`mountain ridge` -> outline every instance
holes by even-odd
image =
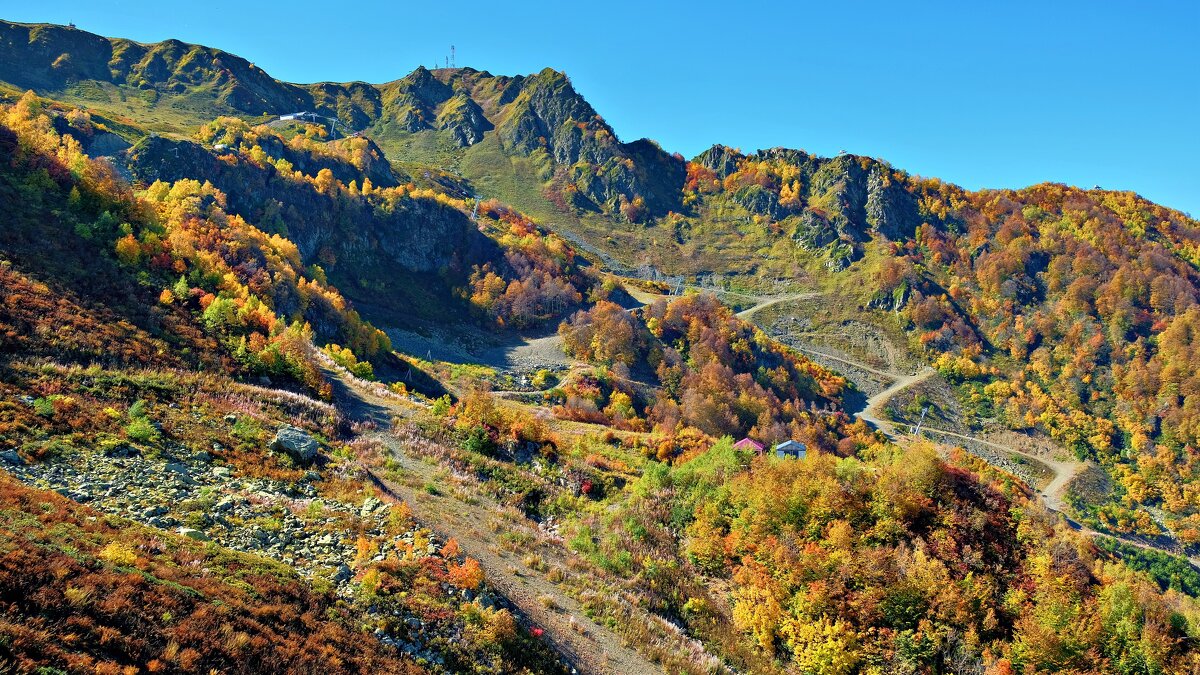
[[[279,80],[244,58],[220,49],[171,39],[145,43],[123,38],[108,38],[72,27],[0,21],[0,81],[44,93],[61,93],[67,86],[93,81],[155,93],[155,105],[198,95],[186,90],[198,87],[223,112],[258,117],[310,110],[335,117],[355,131],[448,132],[459,148],[478,144],[487,132],[495,131],[505,146],[529,157],[544,149],[559,167],[555,183],[569,205],[640,218],[663,216],[682,207],[678,193],[685,179],[679,153],[668,153],[649,137],[622,143],[616,132],[573,87],[568,76],[549,67],[529,75],[496,75],[469,67],[427,69],[422,65],[398,79],[377,83],[363,81],[296,83]],[[816,156],[799,149],[775,147],[735,153],[741,157],[798,154],[820,163],[844,156],[866,158],[861,155]],[[734,149],[718,142],[689,161],[704,164],[717,148]],[[1019,187],[982,188],[974,192],[1015,191],[1048,183]],[[757,206],[773,216],[778,208],[767,202]],[[889,168],[887,161],[869,160]]]

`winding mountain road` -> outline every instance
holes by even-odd
[[[920,432],[983,446],[1038,462],[1047,467],[1052,472],[1052,479],[1037,493],[1047,509],[1058,514],[1070,527],[1092,538],[1109,538],[1143,549],[1182,555],[1195,567],[1200,568],[1200,556],[1186,556],[1177,551],[1172,551],[1132,536],[1100,532],[1082,524],[1070,517],[1067,512],[1066,493],[1070,482],[1086,468],[1085,463],[1072,459],[1065,460],[1038,454],[982,438],[921,424]],[[892,380],[892,384],[868,399],[865,408],[855,415],[880,431],[895,442],[902,442],[910,437],[917,425],[890,420],[881,416],[884,405],[897,394],[936,375],[936,371],[926,366],[915,374],[907,374],[883,371],[866,364],[805,347],[796,347],[799,351],[833,361]],[[987,462],[988,457],[975,453]]]
[[[983,445],[1039,462],[1051,470],[1053,475],[1052,480],[1038,492],[1046,506],[1051,510],[1062,514],[1067,506],[1065,500],[1066,489],[1073,478],[1083,471],[1085,464],[1074,460],[1061,460],[1028,452],[1023,450],[984,439],[924,425],[920,428],[922,433],[929,433]],[[890,422],[893,426],[913,429],[914,425],[901,422]]]
[[[883,406],[892,398],[904,390],[927,380],[937,374],[935,370],[927,366],[912,374],[890,372],[877,369],[866,364],[805,347],[798,347],[798,351],[845,364],[893,381],[888,387],[867,399],[867,405],[855,415],[893,440],[899,440],[909,433],[901,433],[902,429],[911,432],[917,425],[890,420],[883,416]],[[1039,462],[1047,467],[1052,473],[1052,479],[1039,493],[1047,507],[1062,514],[1066,506],[1065,495],[1069,482],[1085,468],[1084,463],[1074,460],[1061,460],[1037,454],[982,438],[922,424],[920,431],[984,446]]]

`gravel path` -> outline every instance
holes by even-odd
[[[749,320],[755,313],[780,303],[813,298],[822,294],[816,292],[806,292],[775,296],[752,296],[757,304],[736,314],[742,319]]]
[[[444,469],[407,451],[404,444],[382,424],[383,429],[365,435],[389,448],[405,474],[413,478],[410,485],[375,476],[378,485],[393,497],[407,502],[418,520],[431,525],[442,538],[454,537],[466,554],[478,560],[485,573],[489,586],[497,589],[531,621],[545,630],[544,637],[579,672],[600,675],[639,675],[645,673],[663,673],[662,669],[628,646],[613,632],[589,619],[578,602],[556,584],[524,566],[518,553],[511,553],[498,546],[498,535],[487,526],[505,511],[502,507],[484,495],[474,492],[468,498],[446,493],[433,494],[415,486],[444,482]],[[381,408],[403,417],[405,412],[395,399],[380,396],[368,388],[343,376],[336,387],[339,406],[352,419],[368,419],[379,424]],[[560,545],[537,547],[537,552],[549,566],[567,569],[567,553]],[[523,530],[537,542],[539,533],[527,524],[504,521],[508,531]]]
[[[561,337],[555,332],[540,335],[522,336],[507,334],[475,334],[467,331],[437,332],[427,335],[401,329],[387,329],[387,333],[395,350],[418,357],[451,363],[484,365],[501,371],[532,372],[543,369],[556,369],[573,366],[576,362],[563,352]]]

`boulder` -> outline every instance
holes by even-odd
[[[206,542],[210,540],[208,536],[202,531],[186,527],[180,527],[177,532],[183,536],[193,540]]]
[[[384,505],[382,501],[369,495],[365,500],[360,510],[360,517],[365,518],[377,509]]]
[[[140,455],[140,450],[130,444],[124,443],[108,444],[103,449],[103,453],[106,457],[115,458],[128,458]]]
[[[353,574],[349,567],[343,563],[338,566],[331,578],[335,584],[341,584],[346,582],[353,578]]]
[[[0,452],[0,461],[7,464],[20,466],[24,464],[24,461],[16,451],[11,450]]]
[[[315,457],[319,448],[319,443],[305,431],[289,425],[285,425],[279,429],[271,444],[271,449],[278,452],[285,452],[301,465],[309,465]]]
[[[194,485],[195,482],[191,475],[189,467],[185,464],[181,462],[169,462],[164,467],[164,471],[174,475],[176,479],[187,485]]]

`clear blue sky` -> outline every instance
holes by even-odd
[[[147,41],[175,38],[222,48],[250,59],[278,78],[293,81],[345,80],[390,81],[446,55],[450,44],[457,45],[458,63],[501,74],[531,73],[548,66],[564,71],[625,141],[646,136],[690,157],[716,142],[749,150],[786,145],[829,156],[841,150],[883,158],[916,174],[939,177],[970,187],[1018,187],[1047,180],[1137,192],[1200,218],[1200,3],[1192,1],[890,2],[626,2],[349,2],[210,2],[184,8],[165,1],[60,0],[53,3],[0,0],[0,19],[75,23],[84,30]]]

